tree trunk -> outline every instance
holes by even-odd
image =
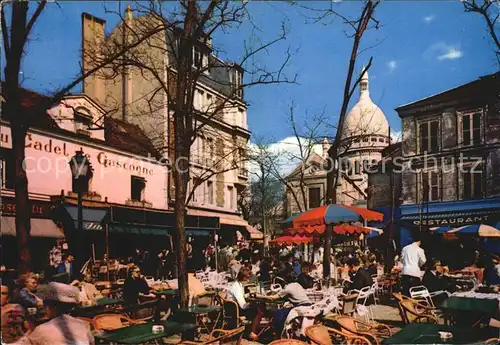
[[[186,235],[185,228],[186,206],[186,199],[187,181],[185,184],[187,172],[186,172],[190,165],[183,159],[178,160],[182,154],[176,154],[176,162],[179,162],[179,172],[176,167],[174,172],[175,188],[175,243],[177,258],[177,277],[179,284],[179,288],[181,307],[187,307],[189,299],[189,292],[187,272],[186,261]]]
[[[15,221],[19,260],[18,266],[19,274],[27,273],[31,270],[30,234],[30,221],[31,211],[29,206],[28,181],[24,167],[25,151],[25,144],[26,130],[12,125],[11,130],[12,142],[14,154],[15,176],[15,204],[16,208]]]
[[[329,283],[331,274],[330,269],[330,261],[331,247],[331,243],[333,228],[333,224],[328,224],[325,228],[324,254],[323,259],[323,276],[326,283],[329,288]]]

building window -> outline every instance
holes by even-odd
[[[145,191],[146,181],[143,177],[133,176],[131,176],[131,200],[136,201],[144,201],[144,195]]]
[[[207,137],[204,142],[205,144],[205,149],[204,149],[206,156],[206,162],[209,167],[215,160],[214,153],[214,143],[213,138],[209,137]]]
[[[243,93],[242,86],[242,72],[239,70],[235,70],[235,82],[234,80],[235,93],[237,97],[242,98]]]
[[[234,190],[233,186],[228,186],[228,190],[229,206],[230,209],[233,210],[235,209],[235,199],[233,193],[234,195]]]
[[[15,179],[14,154],[13,156],[12,150],[5,150],[5,152],[0,156],[2,184],[2,188],[14,189]]]
[[[193,189],[192,197],[192,201],[195,202],[199,202],[198,192],[202,187],[202,183],[201,179],[197,178],[193,178],[192,183],[192,191]]]
[[[479,199],[483,197],[483,171],[481,166],[471,169],[462,172],[462,184],[461,189],[462,199],[465,200],[475,199]]]
[[[378,141],[383,143],[384,142],[384,138],[380,137],[379,139],[380,140]]]
[[[369,141],[368,137],[364,137],[363,140],[363,142],[368,142]]]
[[[92,117],[90,113],[87,109],[81,108],[77,108],[74,114],[75,132],[86,135],[90,135],[90,131],[89,130],[92,124]]]
[[[193,49],[193,67],[198,68],[202,68],[203,66],[203,55],[201,51],[199,46],[194,46]]]
[[[372,142],[376,142],[377,140],[377,138],[376,137],[372,137],[371,140]]]
[[[319,187],[315,187],[313,188],[308,188],[308,194],[309,198],[308,199],[309,205],[309,209],[315,208],[321,206],[321,190]]]
[[[440,172],[436,171],[421,172],[421,179],[420,183],[421,189],[420,191],[422,196],[422,202],[431,201],[437,201],[441,199],[441,189]]]
[[[481,144],[482,140],[481,134],[482,114],[480,113],[474,113],[472,114],[466,114],[462,115],[462,142],[464,146],[475,145]]]
[[[207,192],[208,204],[213,204],[214,192],[213,182],[211,181],[207,181]]]
[[[439,120],[428,121],[419,123],[418,131],[419,143],[419,151],[422,155],[425,152],[431,153],[432,152],[437,152],[439,149]]]

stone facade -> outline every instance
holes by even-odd
[[[190,207],[237,215],[237,193],[248,185],[248,172],[246,158],[247,147],[250,136],[246,117],[247,107],[242,93],[234,93],[231,86],[239,72],[242,78],[242,69],[234,63],[224,62],[212,54],[211,41],[206,45],[200,46],[206,53],[203,57],[203,63],[208,63],[210,69],[198,79],[193,104],[195,110],[201,114],[198,120],[206,123],[203,130],[199,132],[191,147],[191,180],[188,185],[188,193],[193,189],[198,177],[202,182],[194,191]],[[154,65],[157,73],[166,79],[161,83],[149,72],[133,67],[124,68],[120,73],[111,73],[105,70],[100,74],[87,78],[84,82],[84,89],[90,96],[100,100],[110,115],[138,125],[151,139],[162,152],[164,157],[173,161],[173,133],[172,112],[168,107],[174,91],[175,71],[171,70],[174,63],[174,53],[170,49],[172,40],[176,39],[175,33],[169,29],[152,36],[150,40],[133,49],[136,56],[143,56]],[[93,59],[88,57],[93,53],[98,54],[93,47],[109,43],[113,44],[131,39],[126,27],[133,28],[142,28],[154,25],[154,20],[148,16],[132,17],[132,8],[128,7],[124,17],[127,25],[119,24],[104,40],[105,21],[88,14],[82,14],[83,64],[84,70],[91,69]],[[202,114],[226,97],[230,97],[230,101],[219,114],[210,119],[204,119]],[[173,202],[173,183],[170,175],[168,197]],[[215,168],[223,172],[215,174],[205,181],[205,176],[212,176],[211,169]],[[161,86],[168,84],[169,95]],[[153,45],[166,48],[154,48]]]
[[[404,168],[402,172],[402,194],[403,204],[413,204],[486,198],[500,195],[500,103],[497,98],[500,93],[500,73],[479,78],[479,79],[433,96],[400,107],[396,109],[402,120],[403,134],[402,154],[404,159]]]

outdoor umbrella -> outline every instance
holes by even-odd
[[[292,220],[292,228],[296,231],[303,229],[307,232],[313,233],[314,231],[319,232],[324,232],[326,224],[335,224],[356,222],[365,221],[383,221],[383,214],[372,210],[345,205],[331,204],[330,205],[326,205],[306,211]],[[340,232],[353,233],[355,232],[354,228],[346,228],[342,229],[339,229]]]
[[[476,235],[479,237],[496,238],[500,238],[500,230],[492,226],[483,224],[473,224],[471,225],[467,225],[457,228],[452,229],[444,232],[445,237],[450,237],[452,238],[456,236],[466,235]]]
[[[270,241],[270,243],[282,244],[284,243],[288,245],[293,244],[291,243],[299,244],[306,243],[304,244],[310,243],[312,242],[312,238],[299,236],[282,236],[277,238]]]
[[[340,224],[333,227],[333,233],[339,235],[365,234],[369,234],[372,228],[357,225],[345,224]],[[285,233],[292,235],[296,235],[298,234],[308,236],[318,236],[324,233],[325,229],[325,225],[319,225],[317,226],[310,226],[295,228],[287,229]]]

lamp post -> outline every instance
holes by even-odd
[[[74,249],[78,251],[74,257],[76,262],[82,262],[82,258],[80,254],[81,243],[79,240],[83,232],[83,210],[82,203],[83,193],[88,191],[88,183],[93,174],[91,164],[87,156],[83,152],[81,148],[79,149],[71,159],[69,163],[73,180],[73,191],[77,193],[77,227],[78,227],[76,236]],[[76,268],[80,269],[79,265],[75,265],[74,270]]]

